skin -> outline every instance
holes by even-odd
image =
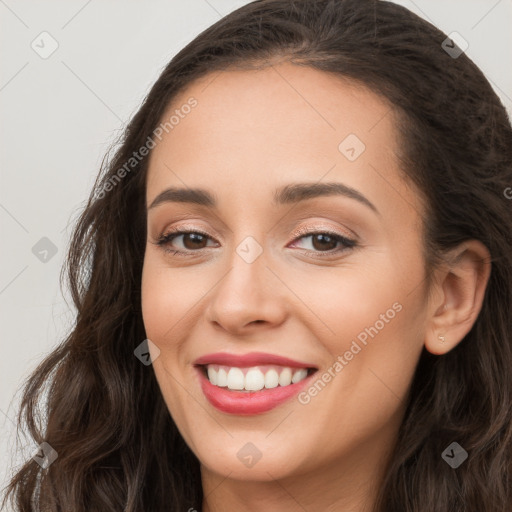
[[[159,142],[150,155],[146,199],[149,206],[157,195],[170,186],[207,188],[218,200],[217,208],[168,201],[148,210],[148,238],[142,277],[142,308],[147,337],[161,350],[152,365],[166,404],[180,432],[200,461],[204,493],[203,512],[231,511],[369,511],[390,456],[403,415],[410,384],[423,347],[439,356],[451,350],[469,332],[480,310],[490,270],[488,250],[478,241],[467,242],[447,256],[447,263],[437,269],[433,288],[427,293],[420,235],[424,208],[419,192],[408,187],[401,177],[396,154],[400,146],[392,110],[383,99],[359,85],[313,69],[281,63],[258,70],[217,72],[193,83],[175,99],[164,118],[193,96],[199,104]],[[308,404],[302,404],[295,398],[266,413],[250,417],[227,414],[213,408],[202,393],[192,362],[201,355],[221,351],[241,354],[258,350],[312,363],[323,375],[366,327],[372,326],[397,302],[403,307],[352,359]],[[375,205],[379,213],[351,198],[331,195],[279,206],[271,205],[274,188],[297,182],[338,182],[356,189]],[[180,235],[171,242],[172,248],[193,253],[191,257],[172,255],[155,243],[170,227],[203,230],[210,236],[200,245]],[[311,235],[293,236],[299,226],[318,232],[327,229],[357,241],[359,246],[332,253],[344,244],[315,244]],[[348,134],[356,134],[367,149],[351,162],[337,148]],[[261,245],[263,253],[250,265],[235,250],[248,235]],[[255,466],[245,467],[236,454],[249,441],[263,454]],[[461,255],[456,264],[448,264],[449,258]]]

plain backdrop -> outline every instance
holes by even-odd
[[[16,417],[20,385],[36,366],[61,340],[73,323],[73,313],[67,292],[61,295],[59,277],[73,222],[87,198],[105,152],[133,114],[167,62],[187,43],[208,26],[247,1],[223,0],[152,1],[116,0],[62,0],[30,1],[0,0],[0,51],[1,55],[0,100],[1,115],[0,216],[1,243],[0,264],[1,357],[0,362],[0,483],[5,481],[15,465],[30,457],[36,444],[28,444],[14,452]],[[465,53],[482,69],[507,108],[512,114],[512,0],[402,0],[398,2],[448,33],[457,32],[470,44]]]

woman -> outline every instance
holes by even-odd
[[[68,274],[78,314],[76,325],[65,342],[42,363],[26,385],[20,417],[42,450],[16,473],[9,488],[18,510],[131,511],[309,510],[502,512],[512,507],[512,314],[512,213],[508,191],[512,183],[512,129],[505,110],[483,74],[448,36],[402,7],[385,1],[337,0],[303,1],[271,0],[249,3],[208,28],[172,59],[131,121],[119,149],[97,181],[71,240]],[[43,429],[37,423],[37,402],[46,382],[51,384]]]

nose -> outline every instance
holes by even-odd
[[[207,320],[219,327],[232,334],[249,334],[252,330],[277,326],[284,322],[287,315],[288,301],[286,294],[287,289],[276,275],[275,271],[266,266],[268,262],[264,252],[255,261],[247,262],[234,250],[233,256],[230,260],[230,269],[218,283],[209,294],[210,300],[206,310]]]

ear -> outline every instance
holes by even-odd
[[[480,312],[491,270],[491,257],[487,247],[477,240],[470,240],[461,244],[447,253],[446,263],[437,268],[433,286],[430,296],[425,343],[425,347],[431,354],[440,355],[447,353],[461,341],[472,328]],[[446,340],[442,342],[438,336],[443,336]]]

